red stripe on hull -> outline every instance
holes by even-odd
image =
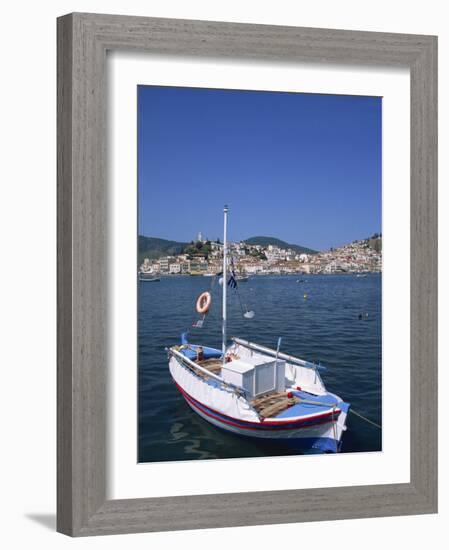
[[[198,409],[204,414],[220,422],[237,427],[242,429],[251,430],[268,431],[272,426],[276,429],[289,430],[305,428],[310,428],[332,422],[337,420],[341,411],[337,411],[328,413],[321,414],[303,419],[299,419],[292,421],[276,421],[264,423],[257,423],[249,421],[237,419],[227,416],[204,405],[191,396],[174,380],[175,385],[184,397],[194,408]],[[314,423],[300,426],[308,422]],[[203,410],[207,408],[209,410]]]

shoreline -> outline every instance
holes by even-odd
[[[305,277],[327,276],[325,277],[334,276],[355,276],[361,278],[374,275],[382,275],[382,271],[371,271],[369,272],[366,271],[362,272],[344,272],[324,273],[325,272],[316,273],[266,273],[248,274],[249,279],[264,277],[300,277],[307,278]],[[192,277],[200,279],[205,276],[202,274],[192,274],[186,273],[182,274],[174,273],[154,273],[154,276],[165,278],[181,278]],[[146,273],[140,271],[137,273]],[[215,277],[215,275],[207,278]]]

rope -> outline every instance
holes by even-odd
[[[332,411],[332,422],[333,432],[336,450],[337,453],[338,451],[338,442],[337,433],[336,424],[334,420],[334,417],[336,405],[334,403]]]
[[[243,307],[240,295],[238,291],[238,288],[236,288],[237,289],[234,289],[236,294],[237,294],[238,299],[240,306],[240,308],[241,310],[243,316],[245,312]],[[247,309],[246,310],[247,312]]]
[[[242,314],[243,315],[249,311],[247,304],[248,303],[245,303],[245,307],[244,309],[243,304],[241,298],[239,289],[239,285],[237,283],[237,286],[233,289],[235,294],[236,294],[239,302],[240,307]],[[234,259],[231,255],[231,267],[233,271],[233,273],[235,272]]]
[[[354,409],[350,408],[349,411],[350,412],[369,423],[378,428],[378,429],[382,429],[381,425],[378,424],[371,420],[367,418],[361,414],[355,411]]]

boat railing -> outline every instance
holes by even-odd
[[[252,350],[261,352],[276,357],[276,354],[279,359],[282,359],[290,363],[294,363],[303,367],[315,370],[326,370],[326,367],[315,363],[312,363],[285,353],[279,352],[273,349],[238,338],[233,337],[232,340],[237,344]]]
[[[197,370],[201,372],[207,376],[219,382],[233,392],[245,398],[246,398],[246,391],[242,388],[230,383],[226,381],[221,377],[211,372],[207,369],[196,363],[178,351],[172,348],[166,348],[167,353],[173,356],[180,362],[193,371]]]

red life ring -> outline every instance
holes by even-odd
[[[197,300],[196,305],[196,311],[200,314],[206,314],[208,311],[210,307],[211,303],[211,294],[208,292],[202,292],[204,293],[200,294]]]

